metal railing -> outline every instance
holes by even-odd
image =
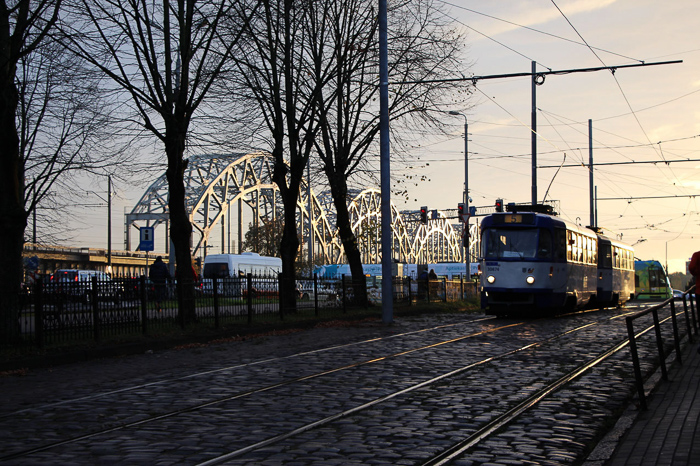
[[[637,337],[645,334],[646,330],[636,335],[634,329],[634,322],[639,319],[652,314],[653,324],[662,380],[668,381],[668,375],[666,365],[666,353],[665,346],[661,331],[661,324],[670,319],[672,324],[673,344],[673,350],[676,354],[676,360],[682,365],[681,345],[680,347],[681,338],[676,309],[676,301],[682,299],[683,305],[683,315],[685,319],[686,334],[691,342],[693,341],[693,333],[698,336],[698,311],[696,303],[695,285],[678,297],[673,297],[655,306],[626,317],[626,322],[630,346],[630,351],[634,369],[636,385],[642,409],[647,410],[646,397],[644,391],[644,379],[642,375],[639,353],[637,345]],[[666,307],[670,306],[670,316],[661,321],[658,312]],[[690,314],[688,310],[688,301],[690,301]]]
[[[29,346],[42,347],[65,344],[73,344],[142,335],[158,335],[184,327],[191,321],[217,329],[233,325],[249,325],[255,322],[269,321],[291,315],[314,318],[332,312],[345,312],[359,305],[355,291],[359,285],[346,276],[336,279],[304,278],[296,280],[292,287],[282,287],[281,276],[256,277],[249,274],[241,277],[209,279],[179,283],[175,280],[155,284],[145,277],[112,279],[101,281],[95,276],[83,281],[38,282],[21,296],[21,307],[18,317],[18,339],[13,342],[6,342],[6,346]],[[402,277],[393,277],[393,301],[399,305],[409,306],[418,302],[456,301],[476,297],[476,283],[463,280],[418,280]],[[365,284],[370,304],[381,304],[381,279],[368,277]],[[292,309],[282,309],[280,294],[282,289],[295,291],[295,303]],[[194,315],[185,318],[184,307],[194,311]],[[193,300],[188,306],[184,306],[186,300]]]

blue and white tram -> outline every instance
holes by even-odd
[[[598,234],[598,281],[596,303],[597,307],[621,306],[635,297],[635,270],[634,251],[631,246],[616,240]]]
[[[482,264],[481,287],[481,303],[485,313],[494,315],[540,313],[554,313],[586,306],[597,292],[597,240],[595,232],[552,215],[533,212],[515,212],[495,213],[484,218],[481,225]]]

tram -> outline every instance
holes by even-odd
[[[659,261],[653,260],[646,261],[634,261],[635,277],[635,285],[637,298],[641,300],[665,300],[672,297],[672,290],[669,279],[664,268]]]
[[[635,297],[635,278],[634,251],[631,246],[598,233],[598,282],[595,305],[599,307],[619,307]]]
[[[481,224],[481,305],[485,312],[492,315],[517,315],[550,314],[584,307],[588,305],[606,305],[627,301],[634,293],[631,287],[632,275],[633,251],[631,247],[598,235],[595,231],[557,217],[549,205],[507,205],[508,212],[492,214],[484,218]],[[599,270],[599,242],[603,244],[606,259],[610,250],[610,265],[604,262]],[[600,286],[601,302],[596,301]]]

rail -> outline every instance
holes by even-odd
[[[683,303],[683,314],[685,318],[686,329],[689,341],[693,341],[693,333],[698,336],[698,309],[696,304],[695,285],[678,297],[675,296],[655,306],[626,317],[626,322],[629,339],[631,357],[633,362],[636,385],[642,409],[647,410],[646,397],[644,391],[644,383],[634,329],[634,321],[651,314],[653,318],[656,343],[660,364],[662,380],[668,381],[668,374],[666,366],[666,354],[664,348],[664,343],[661,333],[661,323],[659,317],[659,311],[669,305],[671,309],[671,319],[673,331],[674,349],[676,353],[676,360],[682,365],[682,358],[680,344],[681,340],[676,310],[676,301],[682,299]],[[688,312],[688,301],[690,301],[690,316]]]

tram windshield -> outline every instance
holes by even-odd
[[[552,244],[551,234],[548,230],[530,229],[501,229],[494,228],[484,230],[482,238],[483,254],[485,259],[513,258],[551,258]]]

